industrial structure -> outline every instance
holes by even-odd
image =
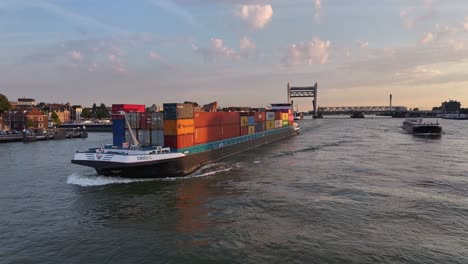
[[[313,109],[313,116],[316,117],[318,112],[317,111],[318,104],[317,101],[317,97],[318,86],[317,81],[314,86],[306,87],[291,87],[289,83],[287,85],[287,102],[292,104],[293,106],[293,101],[291,101],[291,98],[314,98],[312,99]]]

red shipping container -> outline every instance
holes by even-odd
[[[255,112],[254,115],[255,123],[265,122],[266,118],[266,113],[264,112]]]
[[[140,112],[144,113],[145,111],[145,105],[133,104],[113,104],[112,107],[112,113],[117,114],[121,111],[128,113],[129,112]]]
[[[289,121],[292,122],[294,121],[294,116],[295,115],[291,114],[289,116]]]
[[[218,125],[217,127],[213,127],[195,128],[194,133],[194,144],[200,144],[212,142],[217,141],[221,139],[221,129]]]
[[[193,146],[193,134],[184,134],[186,135],[170,136],[165,135],[164,138],[164,144],[166,147],[170,147],[172,149],[178,149],[185,148]]]
[[[223,125],[222,130],[221,128],[222,139],[227,139],[240,136],[240,132],[241,133],[239,124],[233,124],[229,125]],[[248,133],[248,130],[247,131]]]
[[[150,113],[142,113],[140,114],[139,123],[139,128],[142,129],[151,129],[151,125],[152,117]]]
[[[242,127],[240,128],[240,132],[241,136],[248,135],[249,130],[247,129],[249,128],[247,125],[246,127]]]
[[[214,126],[219,127],[221,124],[221,117],[220,112],[198,112],[194,113],[194,127],[197,128],[207,127]]]
[[[275,112],[275,120],[282,120],[282,113],[280,112]]]
[[[238,112],[220,112],[221,116],[221,123],[223,126],[226,125],[232,125],[236,124],[238,127],[240,124],[240,113]]]

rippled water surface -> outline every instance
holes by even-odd
[[[74,151],[111,142],[111,134],[91,133],[89,138],[46,142],[0,144],[0,263],[438,263],[468,263],[468,121],[441,121],[446,133],[440,138],[419,138],[404,133],[400,127],[401,119],[326,119],[302,121],[302,135],[238,155],[227,160],[209,165],[188,178],[147,179],[138,180],[98,177],[93,170],[70,164]]]

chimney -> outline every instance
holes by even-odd
[[[390,111],[394,110],[392,108],[392,94],[390,94]]]

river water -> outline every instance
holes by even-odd
[[[441,138],[419,138],[403,133],[400,119],[324,119],[302,121],[303,132],[296,137],[259,148],[205,167],[190,177],[161,179],[137,180],[97,177],[93,170],[70,164],[74,151],[111,142],[111,134],[91,133],[89,138],[46,142],[0,144],[0,263],[438,263],[468,263],[468,122],[441,120],[445,132]]]

